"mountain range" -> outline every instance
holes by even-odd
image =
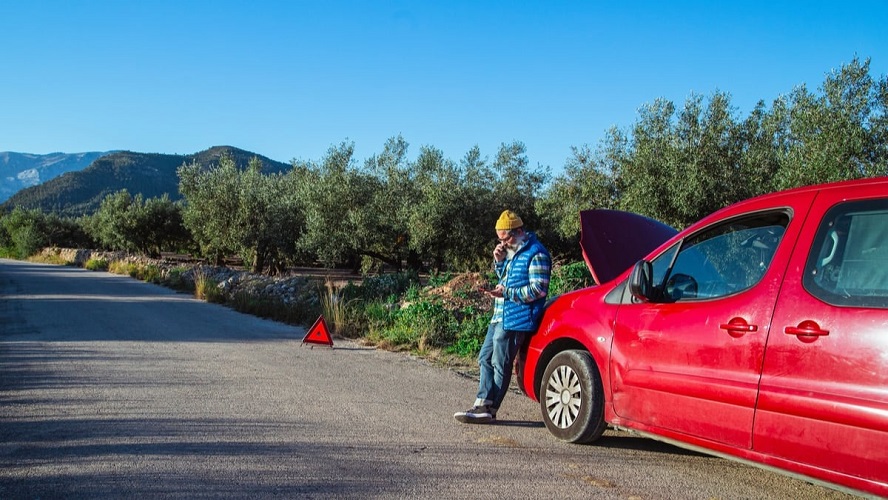
[[[179,199],[177,169],[184,164],[196,163],[206,167],[216,164],[223,154],[230,155],[239,167],[245,168],[253,157],[262,161],[264,173],[286,172],[292,167],[288,164],[275,161],[261,155],[229,146],[217,146],[191,155],[178,155],[131,152],[127,151],[40,155],[21,153],[0,153],[0,178],[3,192],[11,192],[0,207],[0,211],[20,207],[28,209],[35,208],[68,216],[77,216],[94,212],[106,196],[125,188],[133,195],[140,194],[146,199],[166,194],[173,200]],[[38,182],[23,188],[15,189],[16,183]]]
[[[92,152],[68,154],[64,153],[36,154],[9,152],[0,152],[0,202],[4,201],[14,194],[22,189],[37,185],[67,172],[83,170],[98,158],[109,153],[106,152]]]

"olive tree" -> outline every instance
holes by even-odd
[[[862,62],[856,58],[852,62],[829,74],[822,87],[822,94],[810,93],[804,85],[797,87],[790,95],[789,125],[790,135],[786,160],[778,173],[778,189],[835,180],[852,179],[886,174],[888,156],[885,145],[886,81],[884,77],[877,82],[869,74],[869,59]]]
[[[237,215],[239,203],[239,176],[234,160],[226,155],[220,158],[218,164],[205,169],[199,163],[183,164],[177,171],[179,178],[179,190],[185,201],[183,220],[186,227],[191,232],[202,255],[209,257],[219,264],[226,255],[237,254],[239,249],[237,243]]]
[[[78,221],[70,218],[65,218],[53,213],[45,213],[38,209],[26,209],[17,207],[0,218],[0,247],[4,254],[17,258],[25,258],[35,254],[45,247],[50,246],[82,247],[90,245],[91,241]]]
[[[458,161],[458,170],[461,176],[460,205],[453,215],[454,223],[453,234],[446,236],[452,239],[452,256],[448,258],[448,263],[458,269],[475,270],[489,268],[491,257],[491,243],[496,219],[499,215],[501,205],[496,199],[497,175],[493,167],[481,153],[480,149],[476,144]]]
[[[631,152],[621,170],[624,187],[619,205],[620,209],[645,215],[668,223],[675,224],[674,218],[670,212],[670,183],[666,181],[674,177],[672,173],[676,168],[673,147],[672,121],[675,110],[674,104],[668,100],[658,99],[641,107],[639,117],[632,129],[630,148]]]
[[[219,262],[225,256],[236,255],[248,262],[253,272],[279,271],[294,251],[295,242],[302,227],[302,214],[299,203],[293,192],[291,179],[283,174],[263,174],[261,161],[254,157],[244,170],[239,169],[231,155],[223,155],[215,165],[205,169],[196,163],[186,164],[179,168],[180,190],[186,201],[183,217],[185,226],[191,231],[203,254]]]
[[[379,268],[379,263],[385,263],[400,270],[404,261],[409,268],[417,270],[422,267],[422,252],[416,245],[415,236],[410,225],[410,213],[421,201],[420,188],[417,184],[416,164],[409,161],[407,156],[409,145],[400,135],[387,140],[380,154],[372,156],[365,161],[363,173],[372,181],[374,188],[364,206],[363,223],[357,230],[360,240],[358,251],[363,257],[362,268],[366,271]]]
[[[374,191],[380,188],[377,179],[357,169],[353,163],[354,143],[345,142],[330,147],[324,159],[318,164],[311,162],[296,162],[293,168],[299,171],[302,181],[295,186],[304,214],[304,229],[297,239],[297,246],[304,251],[315,254],[323,265],[330,267],[345,263],[358,268],[364,230],[369,223],[369,212],[366,206],[373,198]]]
[[[536,198],[541,195],[541,190],[549,179],[548,169],[541,167],[532,168],[526,154],[526,147],[520,140],[501,144],[492,167],[495,176],[491,189],[493,193],[492,200],[488,215],[490,228],[502,210],[511,209],[520,215],[525,223],[535,228],[540,222],[535,210]]]
[[[775,99],[769,110],[763,101],[759,101],[751,113],[739,126],[738,132],[742,148],[738,178],[742,181],[732,184],[732,189],[737,199],[744,199],[777,190],[777,174],[786,160],[789,143],[788,101],[784,98]]]
[[[544,222],[543,226],[548,228],[571,247],[566,251],[575,251],[580,229],[579,213],[584,210],[595,209],[615,209],[619,200],[619,188],[620,172],[626,159],[627,145],[625,135],[616,128],[610,128],[597,149],[593,150],[590,146],[586,145],[571,148],[571,155],[566,161],[563,174],[556,177],[537,203],[537,211]]]
[[[136,252],[155,257],[165,250],[178,250],[190,244],[190,234],[183,225],[181,205],[170,200],[167,195],[157,198],[143,199],[141,193],[133,196],[125,189],[104,197],[98,210],[92,215],[84,218],[84,228],[93,239],[106,249]]]
[[[734,119],[735,112],[730,103],[730,95],[717,91],[705,103],[702,96],[693,93],[688,99],[679,114],[674,129],[673,149],[671,153],[667,171],[669,217],[678,227],[683,227],[725,206],[738,200],[735,194],[738,186],[745,181],[739,176],[742,147],[739,142],[739,128]]]
[[[417,190],[415,202],[406,205],[410,235],[410,248],[417,253],[427,256],[434,271],[443,269],[448,260],[455,261],[459,243],[464,237],[459,223],[463,206],[464,181],[456,164],[445,158],[440,150],[427,146],[422,148],[416,162],[415,186]]]

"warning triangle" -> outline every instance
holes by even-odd
[[[321,344],[333,346],[333,342],[329,332],[329,330],[322,315],[320,315],[303,339],[303,343]]]

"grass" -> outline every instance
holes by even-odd
[[[446,352],[460,357],[473,358],[479,353],[488,329],[490,318],[490,314],[476,314],[470,315],[466,315],[460,325],[459,331],[454,342],[445,349]]]
[[[195,285],[195,297],[198,299],[213,303],[225,303],[225,298],[224,293],[219,288],[219,283],[214,280],[198,269],[195,273],[194,281]]]
[[[71,262],[61,257],[58,248],[55,252],[50,252],[46,251],[29,256],[26,260],[30,262],[34,262],[58,265],[71,265]]]
[[[322,314],[333,332],[343,337],[359,337],[361,330],[360,325],[360,321],[357,317],[356,310],[357,299],[346,300],[343,294],[337,290],[332,280],[327,279],[325,282],[324,293],[321,298]]]
[[[108,271],[110,263],[106,259],[101,259],[91,258],[84,264],[84,268],[89,270],[96,271]]]
[[[143,264],[118,260],[108,263],[108,271],[117,274],[126,275],[140,280],[159,284],[163,283],[162,271],[159,266],[152,264]]]

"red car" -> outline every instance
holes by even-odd
[[[599,210],[582,212],[584,257],[599,285],[557,297],[548,307],[540,327],[518,360],[518,379],[524,393],[539,402],[546,426],[557,438],[570,442],[590,442],[601,436],[607,424],[676,445],[785,472],[851,492],[888,496],[888,177],[804,187],[754,198],[722,209],[678,233],[655,221],[624,212]]]

